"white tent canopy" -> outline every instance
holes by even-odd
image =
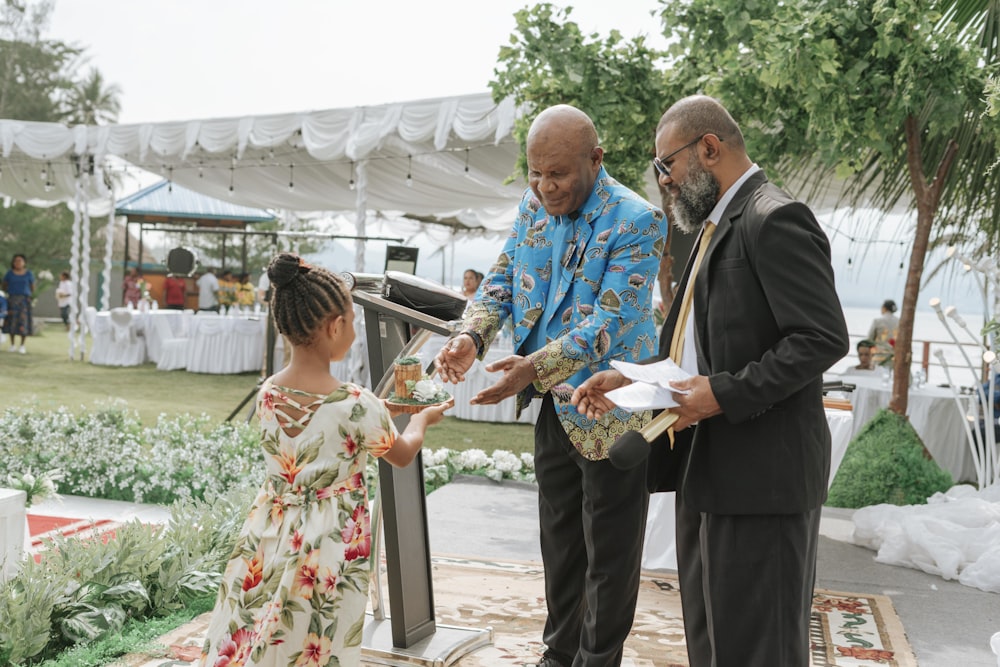
[[[300,211],[392,211],[436,218],[453,218],[470,227],[506,228],[511,222],[511,213],[524,189],[523,181],[504,184],[513,173],[518,147],[511,134],[516,112],[512,100],[495,104],[488,94],[472,95],[321,111],[231,118],[68,128],[59,124],[0,120],[0,194],[23,201],[70,201],[76,199],[78,183],[83,187],[82,198],[91,201],[111,196],[115,178],[102,178],[102,172],[122,169],[107,166],[116,158],[210,196],[225,198],[247,206]]]

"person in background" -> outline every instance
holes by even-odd
[[[165,308],[175,310],[184,310],[185,304],[187,287],[186,280],[173,273],[169,273],[166,278],[164,284],[164,290]]]
[[[398,433],[387,405],[366,388],[330,376],[330,362],[343,359],[354,341],[354,310],[349,290],[339,277],[323,268],[310,266],[293,254],[275,256],[268,270],[273,287],[272,310],[277,329],[287,337],[293,349],[291,364],[264,381],[259,391],[256,406],[267,476],[251,507],[225,571],[203,647],[200,665],[232,664],[252,656],[252,665],[333,665],[357,667],[361,664],[361,637],[371,576],[372,547],[366,462],[371,455],[401,468],[410,464],[423,443],[427,427],[440,422],[449,403],[431,407],[411,416],[403,433]]]
[[[56,296],[61,318],[67,331],[70,329],[70,304],[75,292],[73,284],[70,279],[70,274],[66,271],[60,272],[60,280],[57,286],[55,294]]]
[[[671,431],[651,444],[650,474],[659,490],[676,489],[676,551],[687,649],[690,667],[807,667],[810,663],[810,628],[820,520],[831,464],[831,439],[823,404],[823,373],[849,352],[849,336],[834,278],[829,241],[810,209],[772,184],[747,154],[742,132],[730,114],[716,99],[701,95],[680,99],[663,114],[656,130],[654,163],[660,185],[671,193],[674,224],[700,235],[660,335],[660,359],[671,359],[691,376],[671,384],[677,406],[668,409],[677,419]],[[595,375],[577,388],[572,398],[584,414],[597,417],[609,407],[606,392],[629,383],[620,372],[613,370]]]
[[[3,330],[4,324],[8,314],[8,302],[6,293],[0,289],[0,330]]]
[[[198,278],[196,283],[198,288],[198,307],[199,311],[219,312],[219,303],[218,299],[219,289],[219,282],[214,274],[212,269],[208,268],[203,275]]]
[[[881,306],[881,315],[873,320],[868,333],[867,338],[874,343],[873,363],[878,366],[884,365],[893,353],[893,348],[898,331],[899,321],[895,314],[897,307],[893,300],[887,298]]]
[[[466,269],[463,275],[462,294],[467,300],[472,301],[475,296],[480,284],[484,277],[483,274],[473,269]]]
[[[856,349],[859,363],[855,366],[849,368],[842,374],[850,374],[855,373],[862,374],[876,370],[873,360],[873,354],[875,345],[873,341],[868,339],[862,339],[856,345]]]
[[[237,283],[230,270],[224,270],[221,276],[218,280],[218,299],[219,305],[223,308],[228,308],[236,304],[236,293]]]
[[[141,289],[139,283],[141,277],[136,267],[130,267],[123,280],[123,306],[128,306],[137,307],[142,296]]]
[[[249,273],[242,273],[236,283],[235,290],[235,300],[236,304],[244,308],[249,308],[253,306],[255,301],[255,290],[254,286],[250,281],[250,277]]]
[[[461,332],[436,355],[436,368],[446,382],[461,382],[476,359],[482,359],[506,319],[512,320],[514,354],[487,366],[488,372],[503,371],[500,381],[477,394],[472,404],[494,404],[517,394],[518,413],[534,397],[542,399],[535,430],[535,471],[538,484],[540,536],[548,614],[542,637],[546,647],[538,665],[545,667],[610,667],[620,665],[636,607],[648,495],[645,488],[645,467],[619,471],[608,460],[608,449],[621,433],[646,424],[648,411],[633,414],[617,409],[596,420],[579,414],[569,402],[573,387],[597,370],[609,368],[611,359],[636,362],[654,353],[656,331],[650,304],[665,233],[663,212],[613,179],[606,171],[595,125],[583,111],[568,105],[557,105],[541,111],[530,126],[526,144],[529,188],[524,194],[510,236],[463,318]]]
[[[10,338],[10,352],[18,352],[26,355],[26,337],[33,333],[32,303],[35,280],[34,274],[28,269],[25,255],[18,253],[13,256],[11,266],[4,276],[0,286],[7,294],[7,316],[4,321],[3,332],[8,334]],[[20,336],[20,347],[16,346],[16,336]]]

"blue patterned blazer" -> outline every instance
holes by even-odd
[[[476,299],[464,318],[463,329],[476,332],[485,343],[480,359],[507,318],[512,319],[514,349],[532,362],[539,378],[517,395],[518,412],[535,396],[550,390],[562,424],[574,445],[587,460],[605,459],[609,448],[623,431],[639,428],[649,420],[649,412],[631,414],[616,408],[599,420],[586,419],[569,402],[573,389],[594,373],[608,368],[612,358],[634,362],[655,354],[657,333],[652,314],[652,291],[665,241],[665,218],[662,211],[610,177],[602,165],[590,195],[574,221],[570,216],[549,216],[529,188],[522,198],[514,226],[494,266],[484,279]],[[544,327],[543,347],[527,350],[525,344],[535,327]],[[565,237],[559,248],[553,248],[553,238]],[[570,229],[557,231],[555,225],[569,225]],[[550,306],[550,290],[556,291]]]

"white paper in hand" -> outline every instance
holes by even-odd
[[[612,367],[631,380],[632,384],[608,392],[606,396],[620,408],[630,411],[637,411],[649,409],[664,409],[679,405],[673,398],[673,393],[688,394],[689,390],[677,390],[671,388],[670,384],[691,377],[691,375],[676,365],[674,361],[669,358],[653,364],[643,365],[614,360],[610,362]]]
[[[612,367],[634,382],[639,382],[657,385],[663,388],[669,388],[671,383],[691,377],[691,375],[682,369],[671,359],[667,358],[659,362],[643,365],[613,360],[609,363]],[[688,393],[685,391],[677,391],[677,393]]]
[[[657,385],[640,382],[633,382],[632,384],[607,392],[606,397],[622,409],[632,412],[650,409],[657,409],[673,407],[678,405],[674,399],[670,390]]]

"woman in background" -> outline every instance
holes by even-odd
[[[883,302],[881,309],[881,315],[873,321],[868,334],[867,339],[874,342],[875,346],[873,357],[873,361],[876,366],[884,365],[893,353],[893,349],[898,330],[899,320],[894,314],[898,308],[893,300],[889,299]]]
[[[12,260],[11,267],[3,277],[2,286],[8,297],[8,316],[4,321],[3,332],[9,334],[11,344],[9,348],[11,352],[17,351],[21,354],[26,354],[26,337],[31,334],[33,329],[32,312],[32,301],[35,279],[33,273],[27,268],[25,254],[15,254]],[[19,334],[21,343],[19,349],[15,343],[15,338]]]
[[[467,269],[463,275],[462,295],[468,300],[472,300],[475,296],[479,286],[484,276],[483,274],[473,269]]]

